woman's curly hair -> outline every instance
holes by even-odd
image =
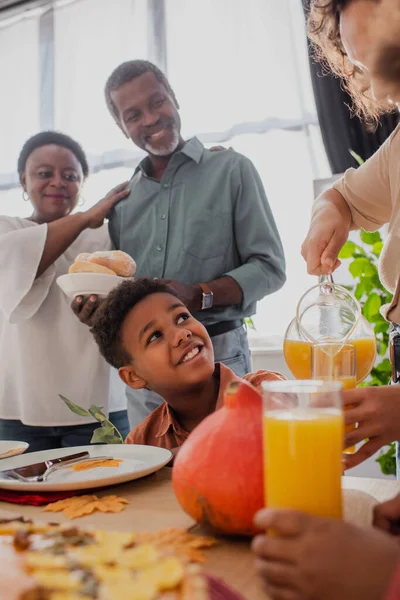
[[[394,107],[387,102],[378,102],[371,93],[371,84],[367,75],[356,65],[352,64],[347,55],[340,36],[340,15],[344,8],[349,5],[352,0],[310,0],[310,6],[307,21],[308,35],[311,41],[313,55],[326,69],[327,73],[331,71],[342,79],[344,87],[353,99],[354,104],[352,108],[354,113],[370,123],[377,123],[381,114],[392,111]],[[379,0],[371,0],[371,2],[379,2]]]

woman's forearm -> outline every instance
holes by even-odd
[[[353,222],[350,209],[347,203],[341,194],[337,190],[330,188],[318,196],[314,203],[312,213],[312,221],[316,220],[334,217],[335,221],[338,216],[342,219],[343,225],[350,230],[356,228]]]
[[[87,219],[84,213],[75,213],[77,214],[67,216],[47,224],[47,236],[45,245],[36,275],[36,279],[45,272],[67,249],[87,226]]]

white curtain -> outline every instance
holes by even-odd
[[[259,170],[282,237],[287,259],[287,283],[281,291],[263,300],[254,319],[259,337],[282,336],[286,325],[294,315],[296,301],[306,287],[313,283],[300,256],[300,246],[307,229],[313,196],[312,179],[330,175],[320,136],[311,89],[301,0],[165,0],[164,13],[166,46],[163,58],[169,79],[180,103],[184,136],[198,135],[208,146],[220,143],[248,156]],[[64,0],[54,6],[54,127],[78,139],[88,154],[95,171],[86,184],[83,196],[87,208],[107,193],[110,188],[131,176],[133,168],[142,154],[122,134],[107,111],[104,100],[104,84],[111,71],[123,60],[152,57],[150,0]],[[24,140],[39,129],[39,55],[38,18],[33,16],[6,27],[0,25],[0,74],[3,92],[0,97],[0,209],[1,213],[26,215],[29,208],[23,203],[18,188],[5,189],[15,172],[16,158]]]

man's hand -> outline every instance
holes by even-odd
[[[400,386],[384,386],[380,387],[364,387],[343,392],[344,407],[348,407],[344,415],[346,425],[358,423],[358,427],[345,435],[345,448],[350,447],[362,441],[367,440],[356,453],[345,457],[345,468],[349,469],[359,464],[371,456],[381,448],[391,442],[400,439]]]
[[[267,592],[271,600],[354,600],[358,598],[365,600],[384,599],[400,560],[400,548],[394,539],[380,531],[372,529],[362,529],[339,520],[316,517],[286,509],[265,509],[256,514],[255,523],[259,529],[274,531],[274,536],[260,535],[253,540],[252,548],[257,557],[256,566],[265,581]]]
[[[162,279],[158,279],[159,282],[167,285],[173,289],[179,298],[187,307],[190,312],[197,311],[201,310],[201,302],[202,292],[200,287],[196,285],[187,285],[180,282],[174,280]]]
[[[76,297],[71,304],[71,308],[80,321],[84,324],[90,327],[93,325],[93,321],[97,310],[101,303],[101,300],[95,295],[90,295],[89,297],[79,296]]]
[[[400,494],[394,498],[386,502],[379,504],[374,508],[373,521],[374,526],[390,534],[398,536],[400,535]]]
[[[210,152],[215,152],[220,151],[227,150],[225,147],[218,145],[219,146],[214,146],[210,148],[209,149]],[[232,146],[231,148],[230,146],[228,149],[229,150],[233,150]]]

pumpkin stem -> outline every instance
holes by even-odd
[[[232,381],[227,386],[224,393],[224,405],[229,407],[246,406],[252,405],[256,403],[257,407],[261,399],[260,395],[255,388],[243,379],[242,381]]]
[[[224,402],[225,406],[231,406],[229,407],[237,406],[238,402],[237,401],[237,393],[241,385],[241,381],[231,381],[227,386],[224,393]]]

